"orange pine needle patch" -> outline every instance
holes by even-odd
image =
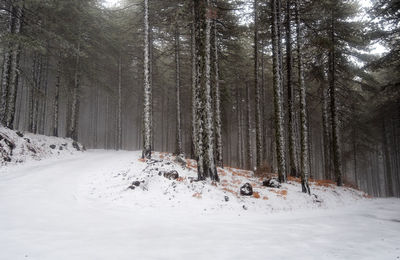
[[[138,161],[143,162],[145,162],[145,159],[143,158],[139,158]]]
[[[202,197],[203,196],[199,193],[197,192],[193,194],[192,197],[194,197],[198,199],[201,199]]]
[[[269,199],[266,195],[265,197],[264,195],[263,200],[268,200]]]
[[[180,177],[176,179],[178,182],[182,182],[186,180],[186,177]]]
[[[259,199],[260,198],[260,194],[258,192],[254,192],[253,195],[253,197]]]

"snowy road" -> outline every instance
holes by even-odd
[[[57,160],[46,160],[13,167],[1,168],[0,173],[0,260],[30,259],[48,260],[79,259],[86,260],[119,259],[309,259],[400,259],[400,199],[376,199],[359,203],[353,206],[340,209],[325,209],[275,213],[266,215],[249,211],[242,211],[235,214],[222,211],[214,214],[200,215],[189,211],[166,209],[161,211],[154,208],[122,207],[83,196],[81,184],[96,173],[114,169],[120,165],[125,165],[136,159],[139,153],[127,152],[90,151],[86,153]]]

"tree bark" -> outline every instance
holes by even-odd
[[[273,66],[273,82],[274,98],[275,120],[275,129],[276,149],[278,169],[278,176],[280,182],[286,182],[286,177],[285,146],[283,124],[284,126],[283,117],[281,79],[280,52],[281,54],[280,48],[278,30],[279,32],[278,21],[279,14],[278,9],[278,3],[281,0],[272,0],[272,33]]]
[[[286,79],[287,87],[287,93],[288,115],[288,124],[289,146],[289,157],[290,175],[294,177],[298,175],[296,161],[297,161],[296,154],[295,124],[294,119],[295,121],[294,103],[294,99],[292,81],[292,44],[291,33],[292,35],[291,28],[291,0],[286,0],[286,57],[287,75]]]
[[[152,89],[150,79],[149,42],[149,15],[148,0],[144,0],[144,30],[145,34],[144,41],[144,104],[143,121],[144,125],[143,136],[143,145],[142,158],[150,159],[151,157],[152,150],[151,143],[152,145],[151,134],[151,124],[152,126],[151,117],[151,105],[152,107],[151,101]]]
[[[175,33],[175,70],[176,92],[176,133],[175,154],[180,156],[183,152],[182,147],[182,141],[181,120],[181,112],[180,91],[180,39],[180,35],[179,31],[178,24],[176,24]]]
[[[254,0],[254,75],[255,97],[255,112],[256,134],[256,166],[258,169],[261,165],[262,159],[262,129],[261,122],[262,124],[261,113],[261,106],[260,102],[262,97],[260,97],[261,93],[259,82],[259,73],[258,50],[258,1]]]

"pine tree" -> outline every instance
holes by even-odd
[[[285,146],[283,125],[282,96],[281,71],[280,60],[280,48],[278,31],[279,31],[278,23],[280,20],[278,9],[279,4],[280,0],[271,0],[272,10],[272,25],[271,27],[273,59],[273,83],[275,118],[275,132],[276,150],[278,166],[278,176],[280,182],[286,182],[286,171]]]
[[[144,126],[143,135],[143,145],[142,158],[151,159],[152,144],[151,135],[152,137],[151,130],[152,120],[151,113],[151,106],[152,106],[151,102],[152,88],[150,80],[150,74],[149,37],[149,0],[144,0],[144,103],[143,122]]]
[[[300,102],[300,106],[301,140],[300,139],[301,147],[301,174],[302,192],[310,194],[310,190],[308,182],[309,172],[309,151],[308,147],[309,143],[308,138],[308,126],[307,117],[306,94],[306,87],[304,81],[304,77],[302,55],[301,51],[302,45],[300,31],[300,23],[299,4],[299,0],[295,0],[296,31],[297,53],[298,76],[299,84]]]

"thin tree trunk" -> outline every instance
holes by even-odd
[[[120,150],[122,147],[122,59],[121,52],[119,56],[118,67],[118,106],[117,125],[117,150]]]
[[[151,153],[152,149],[151,145],[152,143],[151,136],[151,124],[152,126],[151,117],[151,105],[152,107],[151,101],[152,89],[150,79],[149,43],[149,15],[148,0],[144,0],[144,29],[145,33],[144,42],[144,110],[143,115],[144,127],[143,134],[144,144],[142,154],[142,158],[151,159]]]
[[[292,35],[291,28],[291,0],[286,0],[286,57],[287,75],[286,80],[287,86],[287,92],[288,114],[288,124],[289,146],[289,158],[290,172],[289,170],[291,176],[298,176],[296,161],[297,161],[296,154],[295,124],[294,119],[295,121],[294,104],[294,99],[292,81],[292,44],[291,33]]]
[[[220,88],[219,79],[219,66],[218,43],[218,32],[216,18],[213,22],[214,36],[214,66],[215,74],[214,72],[215,80],[214,78],[215,84],[214,94],[215,105],[214,103],[215,115],[215,127],[216,159],[216,163],[218,167],[223,167],[223,155],[222,132],[221,108]]]
[[[176,71],[175,69],[176,75],[175,74],[176,78],[175,77],[176,83],[176,132],[175,153],[176,155],[180,155],[183,153],[182,146],[182,141],[181,120],[181,111],[180,90],[180,39],[180,35],[179,31],[178,24],[176,24],[175,39],[175,61]]]
[[[69,137],[76,141],[77,141],[78,135],[78,119],[80,100],[80,66],[80,51],[81,43],[80,36],[79,36],[77,48],[77,53],[75,59],[74,85],[72,95],[71,111],[70,118],[68,133],[67,137]],[[80,31],[79,29],[79,33],[80,35]]]
[[[280,0],[272,0],[272,38],[273,60],[273,79],[274,97],[275,119],[275,129],[276,149],[278,169],[278,176],[280,182],[286,182],[286,167],[284,134],[283,125],[284,125],[283,118],[281,79],[280,52],[281,54],[280,48],[278,30],[279,32],[278,21],[279,14],[278,7]]]
[[[6,126],[7,124],[7,117],[8,99],[10,91],[10,84],[12,71],[12,67],[13,47],[10,42],[5,50],[3,63],[3,67],[1,83],[0,111],[0,123]],[[10,11],[7,33],[11,35],[13,34],[16,20],[14,15],[15,7],[11,4],[9,5]]]
[[[191,29],[191,62],[192,90],[191,88],[192,94],[192,120],[191,124],[192,136],[192,143],[193,159],[198,159],[198,138],[199,136],[197,124],[197,114],[198,108],[197,110],[198,98],[198,88],[197,90],[198,83],[197,78],[198,80],[198,71],[196,59],[196,38],[195,36],[196,32],[195,11],[195,6],[193,3],[192,10],[192,20],[193,18]]]
[[[14,129],[17,127],[14,124],[15,117],[16,103],[17,93],[19,81],[20,71],[19,63],[20,57],[21,47],[18,41],[13,47],[11,58],[11,75],[8,95],[7,106],[7,114],[6,123],[7,127]],[[19,35],[21,31],[22,26],[22,22],[23,10],[21,7],[15,7],[14,10],[16,14],[15,21],[14,35]]]
[[[252,157],[251,138],[251,116],[250,97],[250,87],[248,83],[246,81],[246,99],[247,107],[246,112],[247,112],[246,131],[246,147],[247,153],[246,168],[250,170],[251,170],[252,162]]]
[[[262,159],[262,132],[261,121],[262,123],[261,114],[261,103],[260,105],[261,96],[260,98],[261,93],[259,83],[259,74],[258,51],[258,1],[254,0],[254,75],[255,97],[255,112],[256,134],[256,166],[258,169],[261,165]]]
[[[341,150],[339,138],[340,135],[339,130],[338,109],[337,106],[335,83],[335,62],[336,64],[335,55],[335,44],[334,31],[335,29],[333,19],[333,12],[332,10],[330,38],[331,42],[331,48],[329,52],[329,73],[330,79],[329,77],[330,87],[330,105],[331,115],[332,137],[333,159],[333,163],[336,180],[338,187],[343,185],[342,175],[341,154]]]
[[[299,0],[295,0],[296,22],[297,49],[298,75],[299,84],[300,100],[300,118],[301,126],[300,137],[301,147],[301,174],[302,192],[310,194],[310,190],[308,182],[309,174],[309,160],[308,162],[309,153],[308,144],[309,146],[308,137],[307,109],[306,102],[306,87],[304,81],[303,65],[302,62],[301,49],[302,45],[300,33],[300,23],[299,4]]]
[[[59,96],[61,81],[61,57],[59,57],[59,59],[57,63],[57,72],[55,90],[54,104],[53,107],[54,108],[53,115],[53,136],[59,136],[58,132],[59,104]]]

